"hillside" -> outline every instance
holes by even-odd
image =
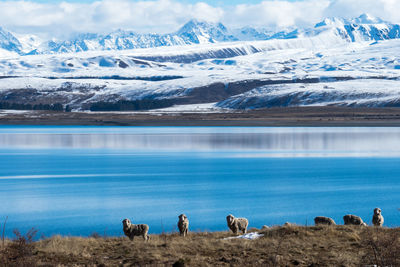
[[[132,242],[125,238],[105,238],[95,233],[92,238],[64,237],[56,236],[33,243],[27,242],[7,242],[5,249],[0,249],[0,266],[23,266],[72,266],[350,266],[400,266],[400,229],[337,226],[333,227],[309,227],[289,226],[287,227],[275,227],[260,231],[256,229],[251,230],[260,232],[263,236],[256,240],[236,239],[224,239],[233,235],[227,232],[209,233],[190,233],[187,238],[183,238],[176,234],[151,235],[150,239],[147,243],[138,237]],[[26,240],[22,235],[19,240]]]
[[[195,21],[189,22],[173,35],[164,35],[171,43],[160,42],[159,35],[147,35],[134,40],[151,41],[143,45],[131,44],[134,34],[126,31],[120,31],[104,37],[97,34],[82,35],[77,44],[66,41],[59,45],[53,44],[54,50],[32,55],[16,55],[17,52],[37,44],[38,40],[31,36],[23,40],[29,40],[29,44],[22,44],[7,33],[3,33],[3,46],[11,49],[0,58],[0,108],[9,109],[85,110],[102,111],[148,110],[190,104],[208,104],[213,109],[229,109],[240,110],[279,107],[315,106],[378,107],[400,107],[400,90],[399,26],[366,15],[350,20],[332,18],[323,20],[310,29],[299,29],[271,34],[267,32],[248,28],[240,32],[227,29],[224,25]],[[254,34],[255,41],[240,41],[240,38],[250,40],[249,34]],[[267,40],[260,40],[262,34]]]

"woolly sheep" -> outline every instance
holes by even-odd
[[[328,217],[320,216],[314,218],[315,225],[336,225],[335,221],[332,219]]]
[[[345,215],[343,218],[345,226],[346,225],[359,225],[366,226],[366,224],[359,216],[353,215]]]
[[[189,221],[186,215],[184,214],[182,214],[177,217],[179,218],[178,225],[177,223],[180,233],[180,235],[187,236],[189,227]]]
[[[137,224],[137,225],[130,223],[132,222],[128,219],[125,219],[122,221],[123,225],[123,229],[124,233],[129,239],[133,241],[135,235],[136,236],[142,236],[145,241],[148,241],[149,239],[148,233],[149,229],[149,226],[146,224]]]
[[[383,225],[384,221],[384,219],[382,215],[381,214],[381,209],[379,208],[375,208],[374,210],[374,214],[372,220],[373,225],[375,226],[379,226],[379,227]]]
[[[237,235],[238,231],[242,231],[244,235],[247,231],[248,224],[248,220],[245,218],[236,218],[232,215],[228,215],[226,218],[229,229],[232,230],[233,233]]]

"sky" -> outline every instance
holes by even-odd
[[[395,23],[400,23],[400,0],[260,0],[204,0],[200,1],[194,0],[87,0],[80,1],[76,0],[55,1],[43,0],[26,0],[22,1],[8,0],[0,0],[0,26],[15,33],[39,35],[43,38],[67,38],[72,35],[86,32],[107,33],[119,29],[133,30],[139,32],[149,32],[164,33],[177,31],[185,22],[191,19],[204,20],[212,22],[221,22],[229,28],[237,28],[248,26],[278,29],[297,26],[311,26],[325,18],[335,16],[349,18],[356,17],[363,13],[367,13]]]

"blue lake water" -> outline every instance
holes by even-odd
[[[342,225],[342,216],[349,213],[361,216],[366,222],[370,224],[373,209],[380,206],[387,226],[400,226],[400,128],[311,128],[183,127],[56,127],[0,126],[0,224],[8,216],[6,235],[12,237],[12,229],[17,228],[24,232],[32,227],[39,229],[41,234],[48,236],[56,234],[87,236],[94,232],[115,236],[122,235],[122,219],[129,218],[135,223],[148,223],[151,233],[175,231],[178,215],[183,212],[189,217],[191,230],[226,230],[226,214],[249,218],[250,227],[282,224],[287,221],[304,225],[312,224],[315,216],[329,216]]]

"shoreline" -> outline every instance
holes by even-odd
[[[60,125],[82,126],[86,125],[91,126],[237,126],[260,127],[288,127],[292,126],[307,127],[400,127],[400,108],[359,108],[337,107],[292,107],[290,108],[275,108],[247,111],[238,111],[208,112],[204,113],[200,112],[186,112],[182,113],[157,111],[145,112],[65,112],[37,111],[18,111],[0,110],[0,125]]]

